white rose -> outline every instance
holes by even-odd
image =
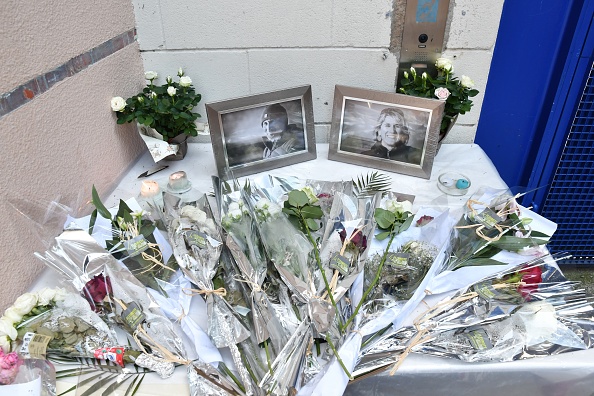
[[[184,72],[181,66],[178,70],[177,76],[178,75],[180,77],[182,77],[184,74]]]
[[[167,76],[166,78],[166,82],[169,84],[171,84],[172,80],[172,77],[171,76]]]
[[[57,302],[63,301],[68,297],[70,293],[63,288],[56,288],[55,290],[54,301]]]
[[[10,307],[5,310],[4,314],[4,318],[9,321],[10,321],[14,324],[16,324],[20,323],[22,319],[22,315],[15,310],[14,307]]]
[[[443,58],[438,58],[435,64],[436,68],[440,70],[446,71],[453,72],[453,67],[452,63],[449,59],[445,58],[441,57]]]
[[[190,77],[186,76],[181,76],[183,77],[180,77],[179,85],[183,87],[189,87],[192,83],[192,81]]]
[[[37,292],[38,300],[38,304],[41,305],[47,305],[51,304],[53,300],[56,293],[57,292],[53,289],[49,288],[43,288],[43,289]]]
[[[407,71],[404,71],[403,74],[406,79],[408,79],[409,75]]]
[[[156,72],[152,71],[149,71],[145,72],[145,79],[152,81],[158,77],[158,74]]]
[[[407,212],[412,212],[412,205],[410,201],[405,201],[399,202],[396,200],[388,200],[385,204],[385,209],[395,214],[397,214]]]
[[[30,293],[25,293],[17,298],[13,306],[18,313],[24,316],[31,312],[31,311],[37,304],[37,295]]]
[[[157,94],[153,91],[151,91],[150,96],[153,100],[154,99],[157,98]]]
[[[8,338],[15,341],[18,335],[17,331],[9,320],[3,317],[1,318],[0,319],[0,336],[8,336]]]
[[[473,80],[469,77],[465,75],[462,75],[460,79],[460,81],[461,85],[465,88],[472,88],[475,84]]]
[[[423,80],[426,80],[428,76],[426,72],[423,72],[421,77],[422,77]]]
[[[437,98],[444,101],[447,100],[450,95],[450,91],[446,88],[444,87],[440,87],[436,89],[434,93]]]
[[[170,86],[167,88],[167,92],[170,96],[174,96],[176,93],[176,88],[172,86]]]
[[[306,194],[308,199],[311,204],[315,203],[319,200],[316,195],[313,189],[309,186],[306,186],[301,189],[301,191],[302,191]]]
[[[126,101],[121,97],[113,97],[111,100],[111,107],[113,111],[118,112],[123,110],[126,106]]]
[[[11,343],[7,336],[5,334],[4,336],[0,336],[0,347],[3,351],[6,354],[10,352],[11,352]]]

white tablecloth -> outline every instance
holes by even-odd
[[[506,394],[515,395],[591,395],[594,388],[594,354],[589,350],[538,359],[494,364],[467,364],[458,360],[412,355],[404,363],[395,376],[380,375],[364,379],[350,385],[345,393],[349,395],[478,395],[482,396]],[[507,187],[488,157],[477,144],[450,144],[442,146],[435,159],[431,176],[429,180],[382,171],[392,178],[392,189],[397,192],[415,195],[414,209],[428,205],[459,209],[482,185],[502,189]],[[161,186],[166,186],[170,173],[182,170],[186,172],[194,188],[206,193],[212,191],[211,176],[217,173],[210,144],[189,144],[188,156],[182,161],[164,162],[168,168],[152,176],[138,180],[138,175],[156,166],[147,151],[130,169],[113,192],[104,202],[109,206],[115,206],[119,200],[138,196],[142,181],[150,179],[158,181]],[[319,144],[317,148],[317,159],[265,172],[277,176],[296,176],[301,178],[333,181],[348,180],[367,174],[375,169],[327,160],[328,144]],[[189,394],[184,368],[178,368],[173,377],[166,381],[161,380],[155,375],[147,375],[137,395],[156,395],[173,394],[183,396]],[[437,187],[437,179],[440,174],[447,171],[463,173],[470,179],[471,185],[467,194],[463,196],[452,196],[442,193]],[[56,277],[49,272],[34,287],[52,286],[56,284]],[[66,389],[67,383],[58,383],[58,391]]]

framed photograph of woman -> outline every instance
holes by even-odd
[[[248,96],[206,104],[206,108],[211,134],[211,140],[219,177],[227,179],[269,170],[316,158],[315,136],[311,90],[310,85],[283,90]]]
[[[329,151],[329,159],[425,178],[430,178],[438,141],[439,129],[445,105],[443,101],[336,85],[335,89]]]

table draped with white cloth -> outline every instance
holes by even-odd
[[[355,381],[347,387],[345,395],[482,395],[594,395],[594,350],[587,350],[506,363],[466,363],[458,360],[411,354],[393,376],[386,372]],[[422,206],[448,207],[455,210],[462,208],[470,196],[484,186],[502,190],[507,188],[490,159],[477,144],[444,144],[440,149],[434,160],[431,177],[426,179],[384,171],[379,171],[391,178],[393,191],[414,196],[413,211]],[[111,194],[103,201],[108,207],[117,205],[119,200],[139,196],[142,181],[152,179],[165,189],[170,174],[177,171],[185,171],[194,190],[208,194],[212,192],[212,176],[217,173],[211,144],[190,143],[187,156],[183,161],[161,162],[169,167],[147,178],[137,178],[140,174],[156,167],[148,151],[127,171]],[[317,159],[279,168],[245,177],[249,178],[263,175],[332,181],[349,181],[376,171],[372,168],[328,160],[328,144],[317,144]],[[179,367],[171,378],[164,380],[153,374],[147,375],[138,391],[138,396],[173,394],[177,396],[189,395],[189,391],[185,369]],[[456,172],[464,174],[471,183],[467,193],[462,196],[445,195],[437,186],[438,176],[445,172]],[[195,297],[190,314],[205,330],[206,319],[205,306],[202,300]],[[48,269],[31,289],[59,285],[58,277]],[[58,393],[70,387],[76,380],[72,378],[58,381]]]

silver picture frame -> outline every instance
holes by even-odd
[[[437,149],[440,125],[445,105],[444,101],[365,89],[336,85],[335,87],[328,159],[369,167],[422,178],[429,179]]]
[[[311,160],[316,158],[316,149],[311,86],[308,85],[205,104],[211,135],[211,139],[218,175],[222,179],[226,180]]]

